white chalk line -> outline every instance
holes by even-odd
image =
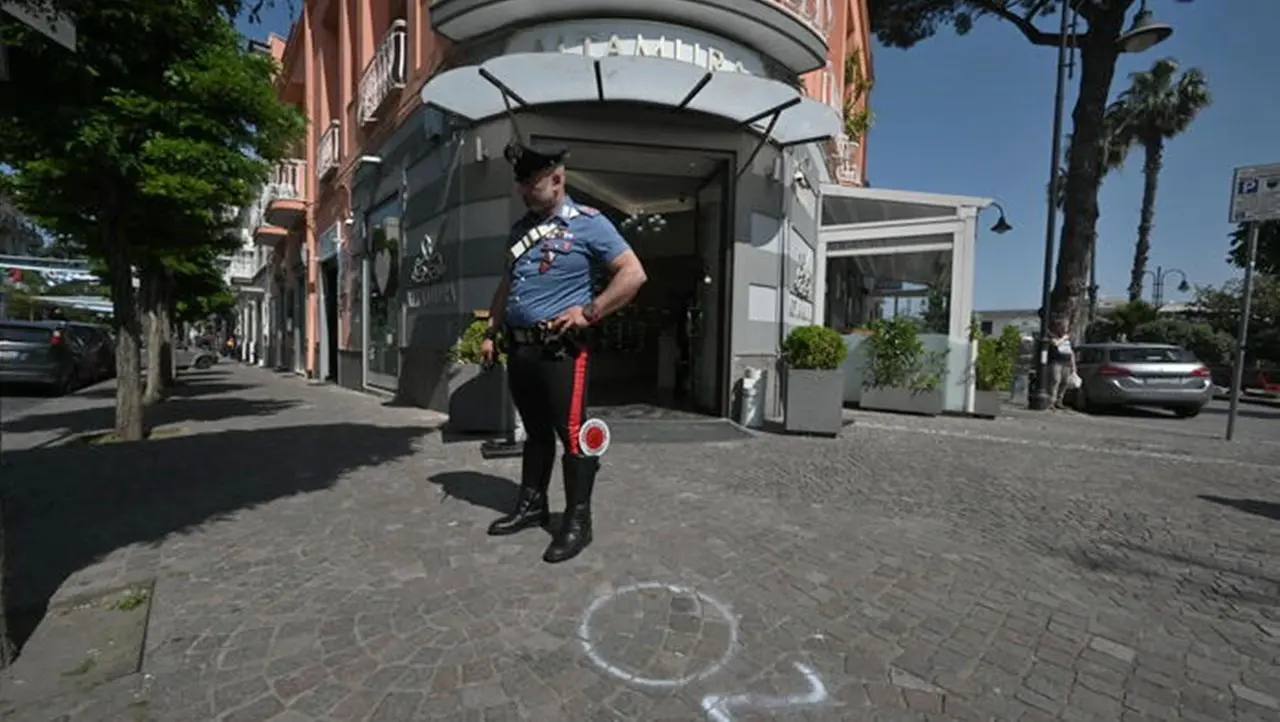
[[[740,632],[737,618],[728,605],[709,595],[693,588],[657,582],[644,582],[620,587],[609,593],[596,597],[588,606],[581,619],[577,635],[584,653],[592,663],[610,675],[634,685],[658,689],[678,687],[706,679],[722,669],[730,660],[738,648]],[[719,659],[700,671],[675,678],[657,678],[645,677],[622,668],[605,659],[595,647],[591,640],[591,627],[593,618],[601,609],[622,596],[646,590],[664,590],[674,595],[692,597],[712,608],[726,620],[729,628],[729,638],[724,652]]]
[[[782,695],[776,696],[747,693],[732,695],[709,695],[703,698],[701,702],[706,717],[713,722],[732,722],[733,718],[731,710],[739,708],[766,711],[822,705],[830,699],[825,685],[814,669],[803,663],[797,662],[793,664],[809,686],[809,691],[803,694]]]
[[[1224,465],[1255,469],[1272,470],[1275,465],[1208,456],[1201,456],[1136,449],[1111,449],[1087,444],[1059,442],[1039,439],[1029,439],[988,434],[923,428],[858,420],[852,425],[855,430],[859,428],[908,433],[1027,446],[1066,451],[1076,451],[1125,457],[1146,458],[1192,463]]]

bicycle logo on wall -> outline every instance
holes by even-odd
[[[414,258],[410,275],[411,282],[416,285],[427,285],[437,282],[443,278],[445,271],[445,265],[441,256],[435,249],[435,243],[430,234],[424,234],[418,253]]]

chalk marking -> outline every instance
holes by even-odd
[[[801,694],[773,696],[748,693],[733,695],[709,695],[703,698],[701,704],[707,718],[713,722],[732,722],[733,718],[732,709],[757,710],[763,711],[822,705],[830,699],[824,683],[812,668],[805,664],[797,662],[794,667],[802,675],[809,686],[809,692]]]
[[[584,653],[592,663],[610,675],[634,685],[652,688],[674,688],[706,679],[720,670],[730,661],[738,646],[740,633],[736,617],[728,605],[705,593],[693,588],[656,582],[644,582],[621,587],[608,594],[597,597],[588,606],[581,619],[577,635]],[[648,590],[663,590],[677,596],[689,596],[714,609],[725,619],[729,627],[729,639],[724,652],[719,659],[701,671],[676,678],[656,678],[644,677],[626,670],[607,661],[591,642],[591,627],[593,618],[601,609],[625,595]]]
[[[857,420],[854,428],[914,433],[927,435],[1028,446],[1067,451],[1079,451],[1097,454],[1166,460],[1187,463],[1216,464],[1266,470],[1274,469],[1274,465],[1207,456],[1200,456],[1136,449],[1109,449],[1087,444],[1054,442],[1045,440],[998,436],[989,434],[951,431],[939,429],[930,429]]]

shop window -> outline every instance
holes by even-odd
[[[358,351],[362,348],[363,308],[363,291],[361,259],[352,253],[353,246],[345,237],[338,254],[338,269],[339,287],[338,292],[339,324],[339,349],[350,351]]]
[[[401,261],[401,235],[400,231],[401,207],[398,197],[371,211],[367,221],[369,274],[367,280],[368,316],[365,320],[368,331],[368,346],[365,350],[370,381],[382,385],[392,384],[399,371],[400,304],[398,294],[399,269]]]

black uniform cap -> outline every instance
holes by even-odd
[[[507,161],[512,165],[516,182],[522,182],[527,181],[541,171],[561,165],[568,155],[568,149],[563,146],[541,143],[536,144],[519,141],[514,141],[505,148],[504,155]]]

